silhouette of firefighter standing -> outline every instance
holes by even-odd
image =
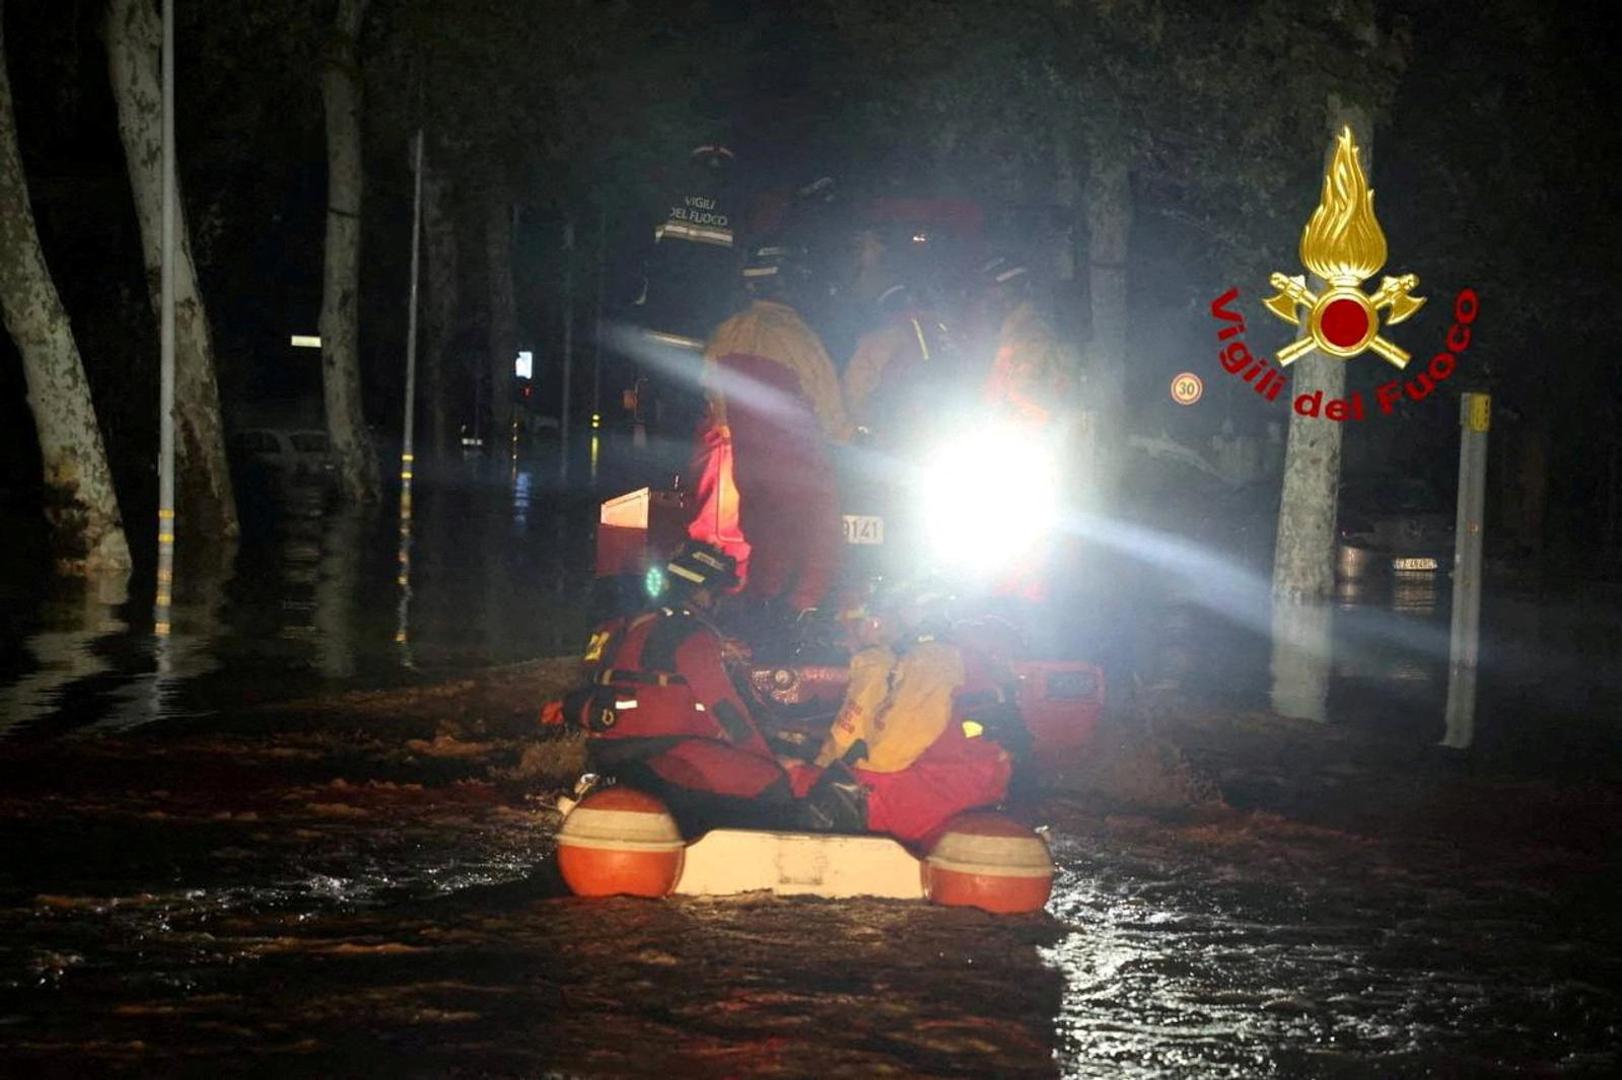
[[[738,291],[731,175],[733,152],[717,142],[693,148],[684,169],[675,177],[659,210],[645,264],[645,281],[637,304],[637,321],[647,330],[690,342],[696,350],[735,306]]]
[[[821,605],[837,574],[842,538],[836,483],[828,449],[829,442],[843,442],[850,434],[836,372],[820,340],[796,308],[797,297],[808,294],[812,277],[803,249],[782,241],[754,247],[743,272],[751,304],[718,327],[705,350],[705,379],[710,411],[700,434],[693,474],[699,477],[697,510],[688,534],[722,548],[738,560],[746,596],[791,617]]]
[[[922,279],[928,239],[924,231],[909,227],[888,229],[888,235],[869,229],[859,235],[861,269],[855,288],[857,301],[867,310],[865,325],[843,377],[845,400],[853,422],[882,448],[894,450],[908,444],[941,396],[940,380],[952,373],[948,364],[942,364],[946,333],[939,316],[928,301]]]
[[[1028,266],[1016,260],[1000,255],[982,266],[981,318],[996,327],[995,350],[980,394],[995,421],[1012,429],[1011,439],[1027,447],[1042,447],[1055,463],[1068,461],[1067,447],[1076,412],[1077,365],[1037,307]],[[997,593],[1024,602],[1046,602],[1058,552],[1051,544],[1008,558],[996,585]],[[1056,472],[1044,497],[1061,501],[1065,495],[1064,477]]]
[[[995,352],[983,392],[986,402],[1037,429],[1066,420],[1075,394],[1076,375],[1067,353],[1035,302],[1029,267],[1019,261],[1001,255],[986,262],[981,271],[986,316],[998,325]]]

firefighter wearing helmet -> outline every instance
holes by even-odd
[[[636,303],[638,322],[647,330],[673,341],[691,341],[695,351],[735,303],[737,262],[731,180],[732,151],[718,141],[692,148],[684,167],[672,179],[658,211],[645,264],[643,289]]]
[[[593,680],[581,709],[588,736],[588,760],[594,772],[611,776],[662,798],[689,834],[722,824],[774,827],[786,823],[793,801],[789,784],[724,666],[728,645],[710,620],[717,597],[738,583],[732,557],[709,545],[690,540],[662,567],[665,583],[658,607],[598,632],[587,654]]]
[[[1012,425],[1028,445],[1046,445],[1054,461],[1066,461],[1076,415],[1077,363],[1038,309],[1028,265],[1005,255],[988,260],[981,268],[981,314],[984,321],[997,328],[990,371],[982,386],[982,398],[1000,420]],[[998,594],[1021,602],[1040,603],[1047,601],[1056,552],[1049,546],[1009,559],[994,588]],[[1058,500],[1065,492],[1063,477],[1055,477],[1050,497]]]
[[[1029,265],[1008,256],[996,256],[981,267],[983,317],[996,328],[995,354],[982,392],[988,403],[1015,418],[1040,428],[1060,421],[1068,415],[1076,390],[1076,368],[1048,321],[1038,312]]]
[[[900,226],[885,230],[866,228],[857,235],[859,268],[854,293],[867,318],[843,377],[844,396],[854,424],[888,450],[906,444],[939,399],[939,380],[951,372],[945,361],[946,329],[929,298],[924,273],[930,246],[929,234],[921,228]]]
[[[688,535],[717,544],[739,559],[745,596],[791,615],[819,607],[834,581],[842,544],[840,512],[828,443],[845,441],[850,433],[835,369],[822,343],[798,310],[814,281],[804,250],[791,242],[773,240],[752,248],[742,274],[751,302],[716,329],[704,352],[705,385],[709,408],[700,436],[693,474],[699,476],[700,501]],[[735,490],[735,531],[723,496]]]

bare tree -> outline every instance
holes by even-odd
[[[1343,424],[1291,411],[1273,570],[1271,699],[1274,710],[1284,715],[1321,721],[1326,719],[1332,654],[1328,598],[1334,587],[1337,518]],[[1315,352],[1293,364],[1295,395],[1321,393],[1323,401],[1344,397],[1346,381],[1345,360]],[[1348,127],[1356,134],[1371,172],[1372,124],[1367,110],[1331,95],[1328,112],[1332,132]],[[1321,292],[1328,284],[1316,274],[1310,279],[1313,292]]]
[[[361,400],[358,340],[359,277],[363,180],[361,129],[362,92],[357,43],[368,0],[340,0],[323,68],[322,87],[326,119],[328,187],[322,309],[320,317],[325,411],[328,430],[346,493],[354,500],[376,499],[379,479],[376,455],[366,425]]]
[[[1108,505],[1113,498],[1128,426],[1125,398],[1125,379],[1129,326],[1127,261],[1134,210],[1130,184],[1131,148],[1122,140],[1095,138],[1085,192],[1088,233],[1088,275],[1092,333],[1086,354],[1092,383],[1089,407],[1096,419],[1094,438],[1096,496]]]
[[[79,574],[124,573],[130,569],[130,556],[105,452],[80,354],[66,313],[42,254],[17,141],[14,106],[4,58],[3,0],[0,0],[0,312],[21,356],[43,462],[46,514],[50,523],[59,571]]]
[[[175,422],[184,512],[188,518],[204,520],[217,534],[234,535],[239,527],[225,448],[211,330],[199,290],[183,203],[177,196]],[[161,303],[162,218],[162,122],[160,72],[162,24],[151,0],[111,0],[107,16],[106,35],[110,74],[143,247],[149,294],[155,310]]]
[[[1334,585],[1335,530],[1341,462],[1342,424],[1291,411],[1274,561],[1273,591],[1280,599],[1315,601],[1329,597]],[[1323,401],[1345,397],[1346,360],[1315,351],[1292,365],[1293,395],[1321,392]],[[1335,133],[1349,126],[1361,151],[1365,170],[1372,171],[1372,123],[1367,109],[1332,96],[1329,107],[1330,130]],[[1316,292],[1328,287],[1321,278],[1313,277],[1310,284]]]

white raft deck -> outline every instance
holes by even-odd
[[[727,829],[714,829],[686,847],[683,871],[673,892],[678,895],[717,896],[766,891],[779,895],[812,895],[829,898],[868,897],[920,900],[925,897],[921,862],[896,841],[887,837]]]

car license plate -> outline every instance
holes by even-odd
[[[869,515],[843,515],[843,528],[845,542],[850,544],[879,545],[884,544],[884,523],[882,517]]]
[[[1392,566],[1394,570],[1425,571],[1434,571],[1438,569],[1438,562],[1435,558],[1423,557],[1404,557],[1392,559]]]

